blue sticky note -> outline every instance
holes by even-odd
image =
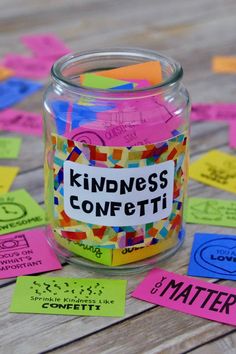
[[[90,106],[82,105],[74,103],[72,107],[71,112],[69,112],[69,107],[70,103],[67,101],[58,100],[53,102],[51,108],[54,115],[56,124],[57,132],[59,135],[63,135],[65,133],[67,122],[71,125],[71,130],[75,129],[81,126],[96,120],[96,114],[100,112],[105,112],[113,109],[115,105],[110,103],[106,105],[94,105],[96,104]],[[69,114],[71,115],[69,118]]]
[[[58,101],[60,100],[52,102],[52,110],[55,117],[56,129],[57,127],[57,132],[59,135],[63,135],[65,131],[67,122],[67,119],[69,107],[69,102],[63,101]]]
[[[132,83],[129,83],[119,86],[111,88],[111,90],[130,90],[128,89],[132,90],[134,88],[134,84]]]
[[[188,275],[195,276],[203,277],[224,279],[231,280],[236,280],[236,235],[229,235],[201,233],[196,233],[194,238],[188,270]]]
[[[22,78],[21,78],[12,77],[7,80],[0,82],[0,109],[4,109],[17,103],[24,99],[24,98],[42,88],[42,84],[35,81],[30,80]]]

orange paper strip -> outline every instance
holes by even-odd
[[[217,56],[213,58],[212,64],[212,68],[213,72],[220,73],[236,73],[236,56]]]
[[[159,84],[162,80],[162,73],[161,66],[159,61],[151,61],[147,62],[133,65],[120,67],[115,69],[114,69],[95,72],[92,73],[101,76],[103,76],[115,79],[120,79],[128,81],[137,80],[146,80],[150,82],[150,84],[155,85]],[[83,83],[83,75],[81,75],[81,83]]]

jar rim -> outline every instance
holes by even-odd
[[[66,87],[67,89],[75,91],[79,90],[81,94],[88,95],[98,95],[106,93],[115,97],[120,94],[126,94],[128,95],[138,93],[152,94],[156,90],[166,89],[173,85],[181,79],[183,75],[183,70],[181,65],[173,59],[159,52],[153,50],[129,47],[129,48],[124,47],[110,48],[95,50],[90,50],[68,54],[58,59],[51,68],[51,76],[57,83]],[[157,84],[139,88],[131,89],[120,89],[118,90],[94,88],[77,83],[63,74],[63,71],[68,65],[85,60],[89,60],[97,58],[102,59],[102,57],[114,57],[119,56],[128,57],[129,55],[134,57],[142,63],[149,61],[158,61],[167,63],[171,68],[172,72],[168,77]],[[81,73],[87,72],[85,71]]]

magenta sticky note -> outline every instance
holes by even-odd
[[[37,113],[29,112],[21,110],[13,109],[7,109],[0,112],[0,129],[7,131],[13,131],[29,135],[38,136],[42,136],[43,126],[43,122],[42,115]]]
[[[148,302],[193,315],[220,322],[233,325],[236,325],[236,288],[227,287],[217,284],[205,282],[204,281],[170,272],[162,269],[153,269],[134,291],[131,296]]]
[[[230,147],[235,149],[236,147],[236,120],[234,121],[230,121],[229,124],[229,143]]]
[[[60,263],[52,249],[49,245],[47,241],[44,228],[36,228],[28,230],[0,236],[0,279],[10,278],[23,275],[39,273],[54,270],[61,269],[62,267]]]
[[[23,44],[31,50],[35,56],[40,57],[45,57],[55,59],[55,60],[61,56],[67,54],[71,51],[59,37],[53,34],[49,33],[44,34],[26,35],[21,38]]]
[[[192,120],[194,121],[199,120],[214,120],[227,121],[236,119],[236,104],[234,103],[194,103],[196,104],[192,104],[191,119]]]
[[[53,61],[47,60],[43,60],[42,58],[32,57],[27,57],[22,55],[14,54],[8,54],[2,59],[1,63],[6,67],[14,71],[15,75],[15,76],[19,77],[35,79],[39,79],[44,78],[49,76],[51,67],[53,63]]]

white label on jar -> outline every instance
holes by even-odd
[[[150,166],[133,168],[104,168],[88,166],[69,161],[64,161],[64,209],[67,215],[76,220],[88,223],[107,226],[130,226],[149,223],[160,220],[169,216],[172,210],[173,196],[174,172],[174,161],[168,161]]]

